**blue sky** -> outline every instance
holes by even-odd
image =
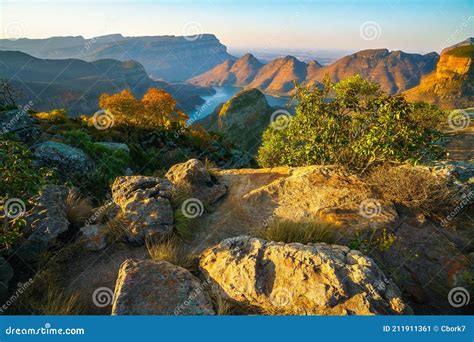
[[[382,47],[413,52],[439,51],[444,47],[474,35],[474,0],[449,0],[419,1],[393,0],[365,1],[253,0],[202,0],[150,1],[108,0],[82,1],[58,0],[16,1],[0,0],[1,38],[29,37],[34,38],[64,35],[80,35],[91,37],[112,33],[121,33],[127,36],[146,35],[180,35],[184,32],[214,33],[226,45],[232,48],[267,48],[338,49],[353,50]]]

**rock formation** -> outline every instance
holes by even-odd
[[[166,261],[156,261],[148,260],[136,261],[128,259],[121,265],[116,285],[112,310],[112,315],[213,315],[214,311],[209,297],[206,291],[206,286],[202,283],[186,269],[172,264]]]
[[[388,280],[373,261],[359,252],[353,251],[346,247],[321,243],[309,245],[276,243],[244,236],[224,240],[218,245],[203,252],[200,259],[200,267],[208,280],[217,284],[224,295],[240,303],[259,308],[267,312],[277,312],[296,315],[358,315],[381,314],[411,314],[411,310],[402,300],[400,290],[392,281]]]

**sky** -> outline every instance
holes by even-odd
[[[83,36],[87,38],[119,32],[125,36],[158,35],[191,35],[205,33],[214,33],[222,43],[232,49],[328,49],[357,50],[369,48],[384,48],[422,53],[437,51],[474,35],[474,0],[434,0],[430,1],[410,0],[313,1],[307,0],[170,0],[166,1],[97,0],[72,1],[68,0],[36,0],[16,1],[0,0],[0,38],[44,38],[54,36]]]

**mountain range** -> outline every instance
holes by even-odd
[[[227,49],[213,34],[205,34],[194,37],[170,36],[125,37],[120,34],[109,35],[86,39],[81,36],[69,37],[54,37],[43,39],[28,39],[24,38],[16,40],[0,39],[0,50],[7,51],[7,50],[20,51],[42,59],[81,59],[87,61],[93,61],[101,59],[115,59],[121,61],[134,60],[143,65],[146,71],[152,79],[173,82],[181,82],[206,71],[215,66],[227,60],[232,60],[236,58],[227,53]]]
[[[401,92],[419,84],[421,77],[435,70],[439,55],[433,52],[425,55],[405,53],[401,51],[389,51],[385,49],[377,49],[373,50],[365,50],[346,56],[327,66],[323,66],[316,61],[305,63],[292,56],[287,56],[283,58],[278,58],[264,65],[249,53],[236,61],[228,60],[208,71],[189,80],[190,84],[206,86],[216,85],[221,86],[237,86],[251,88],[257,88],[267,93],[275,95],[290,95],[294,89],[293,81],[316,84],[324,79],[325,75],[329,75],[332,81],[336,82],[356,74],[380,84],[382,89],[391,94]]]
[[[101,93],[115,93],[125,89],[130,89],[135,95],[140,97],[151,87],[161,88],[172,94],[177,101],[179,108],[183,110],[189,109],[204,102],[199,95],[209,95],[209,91],[202,88],[184,84],[169,84],[165,82],[152,80],[140,63],[132,60],[122,61],[107,59],[88,62],[77,59],[40,59],[18,51],[0,51],[0,77],[7,79],[15,89],[20,91],[19,103],[33,101],[35,110],[48,110],[56,108],[66,108],[71,115],[85,114],[92,115],[98,108],[98,100]]]

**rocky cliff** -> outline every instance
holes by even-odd
[[[413,100],[420,100],[438,104],[446,108],[465,108],[474,106],[474,68],[473,64],[474,54],[474,45],[472,45],[472,38],[444,50],[434,71],[422,79],[420,85],[411,89],[405,93],[408,99]]]

